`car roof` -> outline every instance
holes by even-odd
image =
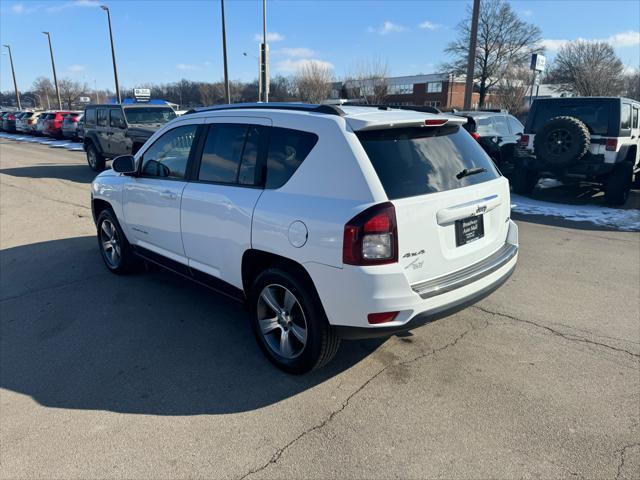
[[[153,104],[143,103],[139,103],[137,104],[94,104],[88,105],[84,108],[114,108],[118,107],[129,108],[171,108],[170,105]]]
[[[453,114],[458,115],[473,117],[497,116],[502,116],[511,115],[507,112],[501,112],[481,111],[457,111]]]
[[[296,115],[319,115],[328,118],[343,117],[353,130],[362,130],[378,128],[396,128],[406,126],[424,126],[427,119],[460,124],[466,123],[466,119],[447,114],[438,114],[404,109],[396,109],[391,106],[366,106],[344,105],[338,106],[322,104],[290,103],[241,103],[215,106],[191,110],[179,118],[183,119],[187,116],[204,117],[216,112],[228,113],[232,111],[241,111],[245,113],[263,113],[267,111],[274,113]]]

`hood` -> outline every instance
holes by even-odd
[[[130,124],[128,130],[129,135],[132,136],[144,137],[148,138],[152,136],[163,124]]]

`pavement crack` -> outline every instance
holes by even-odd
[[[620,460],[618,465],[615,479],[617,480],[621,478],[622,473],[625,463],[625,455],[627,450],[631,448],[640,446],[640,443],[633,443],[624,446],[620,449],[615,452],[615,453],[620,455]]]
[[[282,447],[278,448],[268,461],[262,465],[253,469],[241,476],[238,480],[243,480],[256,473],[260,472],[277,463],[285,452],[292,446],[308,434],[321,429],[333,420],[336,416],[347,408],[353,398],[361,392],[372,382],[389,368],[398,365],[405,366],[426,358],[453,347],[469,333],[478,328],[470,327],[460,334],[452,341],[441,347],[423,353],[413,358],[395,363],[389,363],[375,373],[364,382],[343,401],[339,408],[333,411],[324,419],[320,422],[306,429],[292,440]],[[487,321],[482,328],[489,326]]]
[[[495,312],[480,306],[476,305],[472,307],[486,313],[490,314],[494,316],[498,316],[509,319],[513,321],[528,324],[545,330],[553,334],[569,341],[583,343],[597,346],[609,349],[618,352],[626,354],[636,359],[640,359],[640,354],[632,352],[628,350],[592,340],[578,335],[565,333],[545,325],[529,320],[522,319],[511,315],[499,312]]]
[[[41,193],[37,193],[32,190],[9,183],[5,182],[1,182],[2,185],[15,188],[16,189],[21,190],[30,194],[36,196],[40,199],[47,200],[52,202],[64,204],[80,208],[90,210],[90,207],[86,205],[83,205],[43,195]]]

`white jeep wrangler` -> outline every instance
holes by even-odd
[[[101,254],[107,267],[115,273],[127,272],[136,256],[158,264],[247,303],[258,344],[271,361],[288,372],[302,373],[326,364],[336,352],[341,338],[389,336],[452,313],[483,298],[503,283],[513,271],[517,260],[518,230],[510,218],[509,184],[475,140],[462,127],[464,118],[385,108],[294,104],[240,104],[196,110],[172,121],[155,133],[134,156],[117,157],[111,169],[98,175],[92,185],[92,206]]]

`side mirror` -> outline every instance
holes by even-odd
[[[116,172],[121,173],[126,175],[130,175],[136,173],[136,169],[135,160],[134,156],[130,155],[124,155],[115,158],[112,162],[112,169]]]

